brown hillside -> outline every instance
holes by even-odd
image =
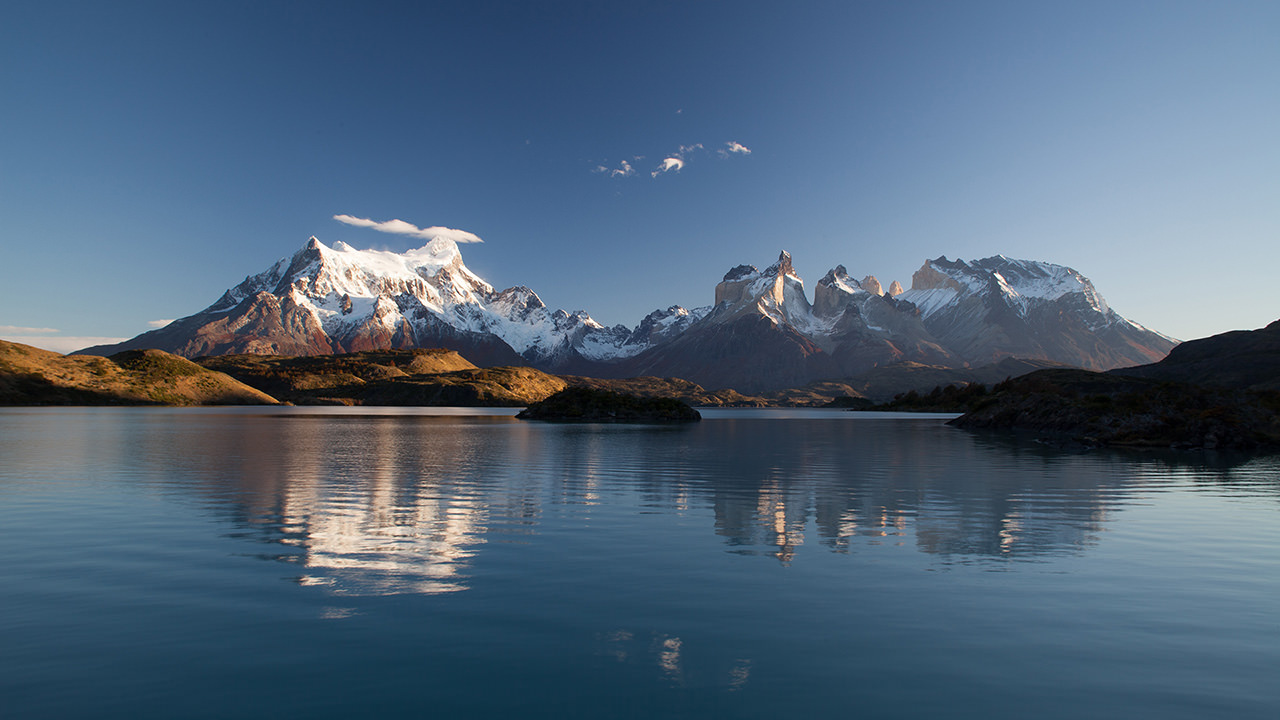
[[[217,404],[277,404],[276,399],[222,373],[209,370],[187,360],[158,350],[127,351],[108,358],[93,356],[66,356],[22,344],[0,341],[0,405],[96,405],[129,404],[196,405]]]

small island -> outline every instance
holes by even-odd
[[[701,415],[686,403],[675,398],[653,397],[648,398],[606,390],[575,386],[560,391],[539,402],[532,403],[516,416],[521,419],[556,422],[593,423],[683,423],[700,421]]]

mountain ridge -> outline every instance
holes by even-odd
[[[129,349],[156,348],[187,357],[230,354],[319,355],[377,350],[440,347],[454,349],[480,366],[527,365],[549,372],[604,377],[653,375],[685,378],[711,389],[731,388],[752,392],[776,390],[819,380],[851,376],[879,366],[907,361],[956,368],[989,364],[1013,356],[1103,370],[1161,359],[1177,342],[1115,314],[1084,275],[1064,266],[997,256],[967,263],[942,257],[925,262],[906,291],[895,281],[886,292],[873,275],[856,282],[840,264],[816,283],[812,304],[786,250],[764,271],[752,265],[736,265],[715,285],[713,305],[689,310],[676,304],[649,314],[635,328],[602,326],[584,311],[552,310],[531,288],[521,285],[499,291],[467,268],[455,243],[442,237],[403,253],[357,249],[338,241],[331,248],[312,236],[301,250],[231,288],[208,308],[119,344],[82,349],[79,354],[107,354]]]

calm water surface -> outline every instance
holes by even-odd
[[[372,409],[0,409],[0,717],[87,717],[674,717],[1277,718],[1280,704],[1280,459],[1196,454],[1073,453],[950,429],[938,418],[813,411],[709,411],[692,427],[571,426],[524,423],[503,412]]]

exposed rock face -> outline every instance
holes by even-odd
[[[824,276],[815,286],[813,310],[814,315],[824,318],[835,318],[860,296],[865,296],[867,292],[860,283],[850,277],[844,265],[837,265]]]
[[[902,294],[904,291],[904,289],[900,283],[896,280],[892,282],[888,291],[887,290],[888,294],[895,297]]]
[[[861,283],[862,288],[872,294],[879,296],[885,294],[880,283],[873,275],[867,275]]]

